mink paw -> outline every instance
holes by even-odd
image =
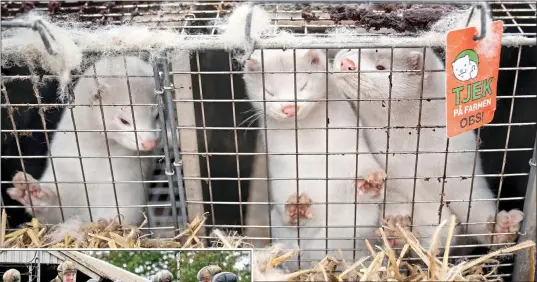
[[[380,192],[384,185],[384,182],[387,175],[384,171],[376,171],[369,174],[367,180],[362,179],[358,179],[356,182],[359,194],[359,195],[363,195],[371,191],[374,193],[373,198],[379,197],[380,196]]]
[[[496,216],[496,224],[492,223],[488,224],[489,232],[494,233],[515,233],[513,234],[499,234],[491,235],[491,243],[501,243],[514,242],[518,237],[518,231],[520,231],[522,221],[524,217],[524,213],[521,211],[513,208],[510,212],[503,211],[499,212]],[[494,221],[494,216],[490,216],[487,221]]]
[[[13,178],[14,187],[7,189],[7,193],[13,199],[19,202],[26,207],[26,211],[31,214],[33,211],[38,212],[42,210],[41,206],[46,198],[47,194],[43,192],[39,183],[29,174],[22,172],[17,172]]]
[[[312,217],[311,211],[308,211],[312,204],[312,201],[310,197],[305,194],[301,194],[299,197],[295,192],[294,194],[290,196],[285,206],[286,213],[288,217],[286,221],[290,225],[295,225],[299,217],[307,219],[311,219]]]
[[[406,241],[399,230],[396,224],[399,224],[401,228],[410,232],[411,218],[410,216],[404,216],[399,215],[395,216],[387,216],[382,220],[382,224],[388,228],[383,228],[387,239],[388,245],[392,248],[396,247],[400,247],[404,245]],[[377,228],[376,233],[377,236],[381,236],[380,232]]]

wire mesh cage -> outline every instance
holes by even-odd
[[[183,28],[190,25],[188,20],[189,12],[194,9],[193,4],[183,3],[153,3],[145,4],[141,3],[87,2],[74,2],[70,3],[60,2],[4,2],[2,6],[2,20],[11,20],[20,15],[31,10],[48,11],[53,19],[75,21],[85,27],[95,24],[104,25],[124,24],[126,22],[157,28],[161,24],[165,24],[165,28],[174,27]],[[5,166],[22,171],[24,165],[11,163],[13,157],[31,153],[25,151],[24,142],[31,143],[36,142],[41,145],[37,139],[48,146],[37,149],[37,155],[46,155],[46,151],[50,145],[49,135],[42,135],[43,129],[53,131],[59,122],[61,115],[62,109],[43,110],[60,106],[54,98],[56,85],[47,80],[51,74],[39,69],[30,71],[27,67],[16,67],[3,69],[4,93],[1,104],[15,106],[18,101],[8,101],[8,94],[21,88],[27,91],[36,91],[33,96],[42,97],[42,101],[36,101],[34,97],[30,105],[19,106],[29,108],[27,116],[33,121],[25,134],[31,134],[33,129],[36,137],[17,137],[6,142],[6,144],[22,138],[22,148],[16,148],[5,145],[2,160],[6,162]],[[161,148],[154,157],[155,170],[152,181],[149,182],[150,190],[146,203],[147,207],[148,227],[151,229],[159,227],[166,229],[171,227],[182,221],[180,217],[174,220],[171,202],[177,200],[169,195],[178,195],[174,193],[170,193],[164,153],[168,151]],[[12,217],[12,227],[28,220],[22,215]],[[4,107],[3,111],[7,110],[3,125],[9,126],[9,120],[15,111]],[[33,83],[50,83],[45,87],[33,87],[26,81],[32,78],[30,74],[34,74]],[[40,173],[30,168],[29,173],[37,177]],[[74,74],[72,83],[76,83],[79,77]],[[84,55],[91,58],[98,55],[90,53]],[[91,67],[92,59],[82,69]],[[2,173],[13,174],[5,168]],[[9,210],[10,204],[1,203]],[[31,108],[39,108],[39,114]],[[26,99],[19,100],[25,103],[30,102]],[[2,197],[10,203],[9,197]],[[19,124],[19,130],[24,127]],[[50,105],[37,105],[42,103]],[[36,130],[36,126],[42,130]],[[35,166],[43,166],[42,163]],[[11,130],[15,129],[14,125]]]
[[[146,2],[34,2],[2,2],[2,20],[11,20],[30,9],[48,11],[52,18],[79,22],[85,27],[131,24],[157,30],[171,31],[182,38],[179,55],[169,48],[157,54],[140,55],[140,50],[129,54],[146,59],[147,85],[126,85],[132,93],[150,84],[153,102],[132,103],[132,97],[124,101],[127,108],[145,107],[157,113],[152,131],[160,133],[163,145],[146,156],[133,149],[123,158],[130,171],[143,170],[142,163],[150,158],[156,168],[151,179],[126,180],[131,191],[107,196],[114,199],[114,214],[128,209],[118,201],[138,197],[137,203],[125,204],[146,211],[149,231],[176,234],[198,215],[208,212],[206,229],[221,228],[249,236],[256,247],[262,247],[286,233],[302,246],[299,266],[344,246],[348,259],[354,261],[368,251],[364,244],[347,242],[379,238],[375,232],[363,233],[358,226],[375,230],[386,218],[404,224],[411,230],[426,231],[454,213],[462,231],[453,237],[461,240],[452,244],[452,260],[477,258],[490,249],[514,244],[516,240],[487,241],[487,231],[499,232],[495,238],[534,236],[535,156],[537,89],[533,78],[536,72],[535,39],[537,31],[535,3],[525,2],[488,2],[491,18],[504,21],[505,30],[501,55],[496,112],[492,122],[474,131],[475,139],[466,132],[466,143],[445,137],[445,118],[437,113],[445,111],[445,91],[432,91],[425,80],[443,73],[445,56],[442,39],[419,38],[444,17],[454,12],[469,10],[471,3],[446,4],[386,3],[359,4],[342,1],[308,4],[292,1],[262,4],[272,25],[298,36],[293,40],[274,43],[264,38],[252,55],[260,65],[244,63],[244,54],[226,50],[220,40],[219,20],[227,17],[238,2]],[[75,104],[56,102],[58,84],[44,84],[49,73],[2,67],[2,209],[7,209],[12,229],[28,219],[17,201],[5,191],[12,186],[15,173],[23,170],[41,183],[45,159],[57,162],[47,152],[55,137],[43,136],[44,129],[58,136],[61,117],[76,108],[83,108],[75,98]],[[339,76],[338,71],[356,70],[360,70],[335,80],[338,87],[346,83],[352,86],[344,99],[326,104],[350,103],[356,120],[338,119],[346,112],[334,105],[315,112],[319,128],[297,129],[297,124],[313,126],[298,118],[301,108],[307,114],[307,103],[293,95],[303,89],[320,94],[315,98],[323,105],[330,90],[329,75]],[[339,163],[360,168],[360,159],[369,157],[358,144],[364,140],[387,177],[378,200],[358,204],[359,190],[338,188],[337,183],[365,177],[365,184],[377,187],[378,174],[358,175]],[[497,212],[523,210],[524,220],[517,229],[487,229]],[[524,272],[524,264],[507,259],[496,266],[501,270],[497,276],[508,280]],[[276,91],[296,104],[281,113],[269,103]],[[303,58],[310,58],[319,68],[308,73],[316,78],[303,85]],[[277,66],[267,61],[283,44],[287,50],[283,58],[294,60]],[[99,55],[89,52],[83,69],[97,68]],[[103,171],[114,167],[108,148],[98,167]],[[295,120],[286,128],[269,128],[279,122],[282,114]],[[76,96],[76,83],[81,84],[81,72],[72,75],[73,81],[67,89]],[[417,89],[422,94],[411,99],[402,96],[401,84],[410,92]],[[342,27],[352,30],[347,41],[333,29]],[[284,218],[285,213],[301,227],[292,232]],[[143,195],[133,192],[139,182],[150,184]],[[408,186],[409,196],[399,196],[393,189],[398,186]],[[89,202],[93,192],[87,189],[75,198]],[[293,206],[289,200],[293,199],[309,205],[306,209]],[[360,68],[369,64],[374,68],[371,78]],[[431,57],[436,59],[438,68],[424,67]],[[84,165],[91,158],[78,157],[76,166]],[[385,81],[379,84],[373,77],[386,73]],[[123,116],[115,121],[127,126],[131,121]],[[423,189],[439,192],[428,199]],[[417,237],[428,243],[433,233]],[[409,53],[419,59],[401,62]],[[136,119],[136,110],[126,110],[127,114]],[[114,130],[98,128],[104,134],[113,134]],[[110,185],[121,186],[121,181],[111,179]],[[250,70],[262,72],[257,80]],[[257,91],[264,94],[255,98],[250,94]],[[88,186],[100,176],[81,184]],[[92,81],[104,76],[92,74]],[[327,125],[343,128],[326,130]],[[285,74],[273,74],[284,70],[291,71]],[[381,206],[378,216],[374,205]],[[398,241],[390,241],[400,250]],[[56,152],[68,151],[61,146]]]

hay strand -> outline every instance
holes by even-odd
[[[530,252],[529,258],[530,262],[529,265],[529,272],[528,270],[529,280],[530,282],[534,282],[535,280],[535,246],[536,245],[530,247],[530,249],[529,254]]]
[[[0,246],[3,246],[6,238],[5,239],[6,234],[7,224],[7,214],[5,210],[3,208],[2,212],[1,227],[2,227],[1,230],[2,230],[0,236]]]
[[[368,249],[372,257],[376,257],[376,253],[367,239],[365,239],[365,242]]]
[[[473,260],[465,264],[461,269],[461,271],[464,271],[476,266],[484,263],[488,260],[499,255],[506,254],[514,253],[515,252],[526,248],[530,248],[533,246],[535,246],[535,242],[528,240],[525,241],[520,243],[514,246],[503,248],[490,253],[482,257]]]
[[[343,281],[343,278],[347,276],[350,273],[354,271],[355,271],[355,269],[364,264],[362,263],[364,262],[370,257],[366,257],[361,259],[356,262],[350,267],[344,270],[338,277],[338,281]]]
[[[363,276],[361,277],[360,281],[368,281],[369,277],[373,275],[376,271],[384,257],[385,253],[383,251],[377,254],[377,255],[373,261],[367,269]]]
[[[445,244],[445,249],[443,257],[441,272],[441,277],[445,277],[445,276],[447,272],[448,265],[448,261],[451,243],[452,238],[455,227],[456,216],[452,215],[451,214],[450,223],[450,227],[449,227],[447,236]]]

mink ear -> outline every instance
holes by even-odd
[[[422,52],[411,51],[407,59],[408,67],[409,65],[410,70],[421,70],[422,68],[423,60],[423,56]]]
[[[253,57],[252,57],[246,61],[245,67],[246,71],[260,71],[260,65],[258,60]]]
[[[314,65],[316,65],[320,63],[320,56],[317,50],[311,49],[306,52],[305,57],[311,60],[311,64]]]

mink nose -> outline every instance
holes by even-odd
[[[342,60],[340,64],[340,70],[344,71],[347,70],[351,71],[352,70],[356,70],[356,66],[354,62],[352,60],[345,58],[347,59]]]
[[[155,140],[146,140],[141,143],[142,144],[142,148],[145,150],[150,150],[156,147],[157,143],[157,141]]]
[[[294,105],[286,105],[281,108],[282,112],[288,117],[290,118],[295,116],[296,113],[296,109]]]

